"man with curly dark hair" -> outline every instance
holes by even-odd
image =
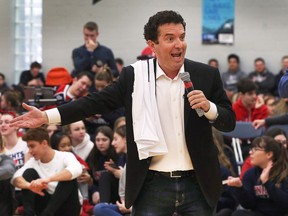
[[[186,48],[185,31],[186,25],[184,20],[180,14],[174,11],[161,11],[151,17],[144,28],[144,34],[147,44],[155,54],[156,58],[137,62],[124,68],[118,80],[101,91],[54,109],[42,112],[35,108],[23,104],[29,112],[13,121],[11,125],[25,127],[36,127],[45,123],[56,123],[67,124],[97,113],[101,115],[125,105],[127,140],[127,163],[125,205],[128,209],[132,205],[132,215],[143,216],[171,215],[175,212],[181,215],[209,216],[214,214],[215,208],[221,192],[221,177],[216,148],[213,143],[211,128],[212,125],[220,131],[230,131],[234,129],[235,123],[235,116],[223,87],[218,69],[185,58]],[[195,90],[186,93],[181,77],[186,70],[194,83]],[[200,116],[195,110],[199,110],[205,114]]]

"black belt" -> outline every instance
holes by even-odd
[[[163,172],[161,171],[149,170],[149,172],[155,175],[162,176],[168,178],[176,178],[191,177],[195,177],[195,172],[194,170],[180,171]]]

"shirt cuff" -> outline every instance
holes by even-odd
[[[48,124],[61,124],[61,117],[59,112],[57,108],[53,108],[53,109],[46,110],[45,112],[47,116],[48,120]]]
[[[206,112],[204,112],[205,117],[210,121],[215,121],[218,115],[218,111],[216,106],[213,102],[209,101],[210,105],[210,109]]]

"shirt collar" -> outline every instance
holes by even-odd
[[[168,77],[167,76],[161,68],[158,63],[158,61],[156,58],[156,80],[162,76]],[[185,64],[183,64],[180,69],[178,74],[177,75],[174,79],[178,79],[180,73],[184,73],[185,72],[184,65]]]

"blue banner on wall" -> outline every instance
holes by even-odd
[[[234,43],[234,15],[235,17],[234,8],[234,0],[202,0],[202,44],[228,44],[230,45]]]

